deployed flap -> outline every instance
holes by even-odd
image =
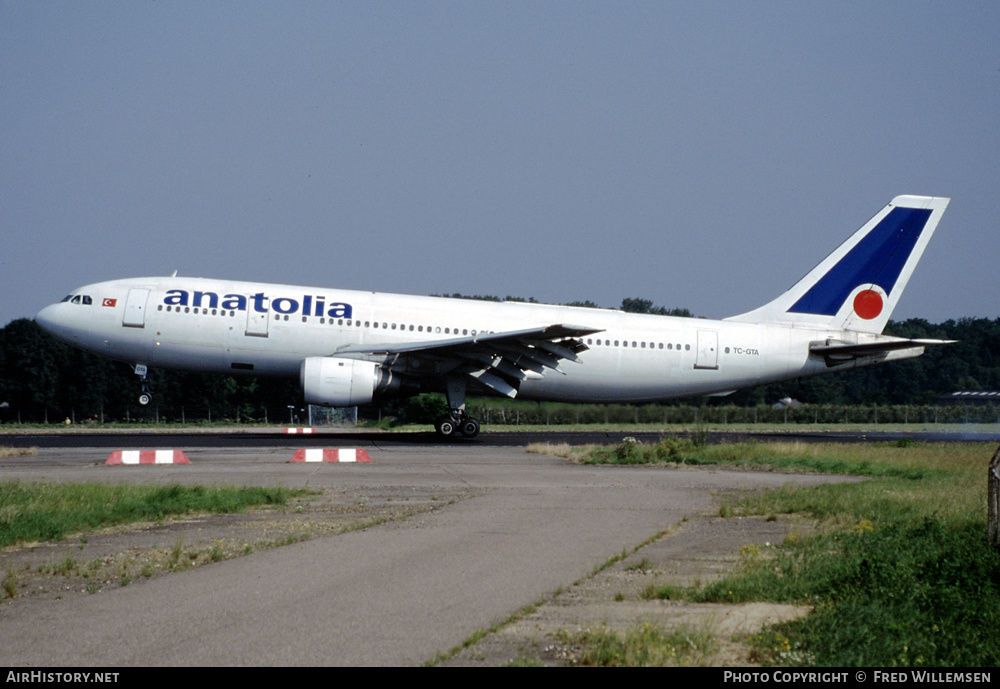
[[[337,356],[386,356],[384,366],[393,371],[416,377],[430,377],[444,375],[468,375],[472,381],[497,394],[514,397],[522,380],[531,372],[537,376],[544,375],[546,369],[560,372],[559,365],[562,360],[577,361],[579,353],[589,348],[578,338],[602,331],[598,329],[564,324],[555,324],[523,330],[502,332],[483,332],[464,337],[392,344],[381,343],[349,346],[336,351]]]
[[[578,326],[558,324],[517,331],[496,332],[481,332],[475,335],[456,338],[393,344],[355,345],[338,349],[337,354],[393,354],[415,352],[432,352],[470,345],[485,345],[503,343],[515,344],[522,341],[534,345],[544,342],[550,342],[564,338],[573,338],[595,333],[602,330]]]

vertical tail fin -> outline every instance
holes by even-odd
[[[881,333],[950,200],[942,197],[898,196],[789,290],[773,301],[753,311],[732,317],[726,320],[750,322],[795,323],[822,329],[831,328],[877,334]]]

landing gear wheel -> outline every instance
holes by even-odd
[[[143,393],[138,397],[138,401],[140,405],[145,406],[149,405],[151,401],[152,397],[149,393]]]
[[[480,431],[480,423],[476,419],[463,415],[459,416],[443,416],[438,418],[435,422],[435,429],[440,436],[445,437],[463,436],[467,438],[472,438],[477,436]]]
[[[480,426],[478,421],[472,418],[466,418],[460,423],[460,428],[462,435],[468,438],[472,438],[477,436],[480,430]]]
[[[441,417],[435,421],[435,428],[439,435],[446,437],[454,435],[457,430],[457,423],[450,417]]]

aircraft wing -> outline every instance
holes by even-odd
[[[386,356],[384,365],[393,371],[419,377],[467,375],[494,392],[514,398],[521,382],[531,374],[544,375],[546,369],[562,373],[558,366],[562,360],[578,361],[578,353],[589,349],[579,338],[602,330],[562,323],[528,329],[503,332],[482,332],[471,336],[406,343],[353,345],[336,350],[334,356]]]
[[[826,359],[827,365],[833,366],[858,359],[876,356],[899,350],[918,349],[922,351],[924,347],[954,343],[954,340],[888,338],[865,343],[848,343],[831,340],[815,343],[810,346],[810,353],[822,356]]]

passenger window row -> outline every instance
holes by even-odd
[[[423,325],[390,323],[374,321],[362,321],[358,319],[339,319],[320,317],[318,323],[342,326],[353,326],[374,329],[393,330],[415,332],[440,333],[465,336],[477,334],[478,330],[461,329],[457,328]],[[289,321],[288,315],[275,314],[275,320]],[[302,323],[308,323],[311,318],[307,316],[301,316]]]
[[[185,313],[189,313],[205,315],[216,315],[234,317],[236,313],[234,310],[230,310],[200,307],[179,306],[166,305],[165,310],[168,312]],[[158,311],[164,311],[164,305],[160,304],[157,308]]]
[[[680,350],[689,351],[691,348],[690,344],[672,343],[653,342],[618,340],[587,338],[587,345],[593,344],[597,346],[631,347],[641,349]]]
[[[373,321],[362,321],[358,319],[338,319],[321,317],[317,320],[323,324],[363,328],[419,332],[467,336],[471,334],[474,336],[481,331],[448,327],[390,323]],[[158,305],[158,310],[179,313],[209,315],[235,316],[237,312],[209,308],[182,306],[162,305]],[[289,321],[289,315],[274,313],[274,320]],[[301,320],[305,323],[309,323],[310,317],[302,315]],[[84,298],[89,300],[89,296]]]
[[[475,335],[480,331],[447,327],[392,323],[373,321],[363,321],[356,319],[339,319],[320,317],[319,322],[323,324],[352,327],[440,334],[459,336]],[[690,351],[691,344],[619,340],[596,338],[587,338],[586,343],[590,345],[609,347],[629,347],[637,349]],[[207,314],[235,317],[236,311],[194,307],[165,305],[166,312]],[[91,297],[83,295],[71,295],[62,300],[77,303],[91,304]],[[274,313],[275,320],[289,321],[289,315]],[[309,322],[309,316],[301,316],[302,322]],[[159,305],[157,310],[164,311],[164,305]]]

